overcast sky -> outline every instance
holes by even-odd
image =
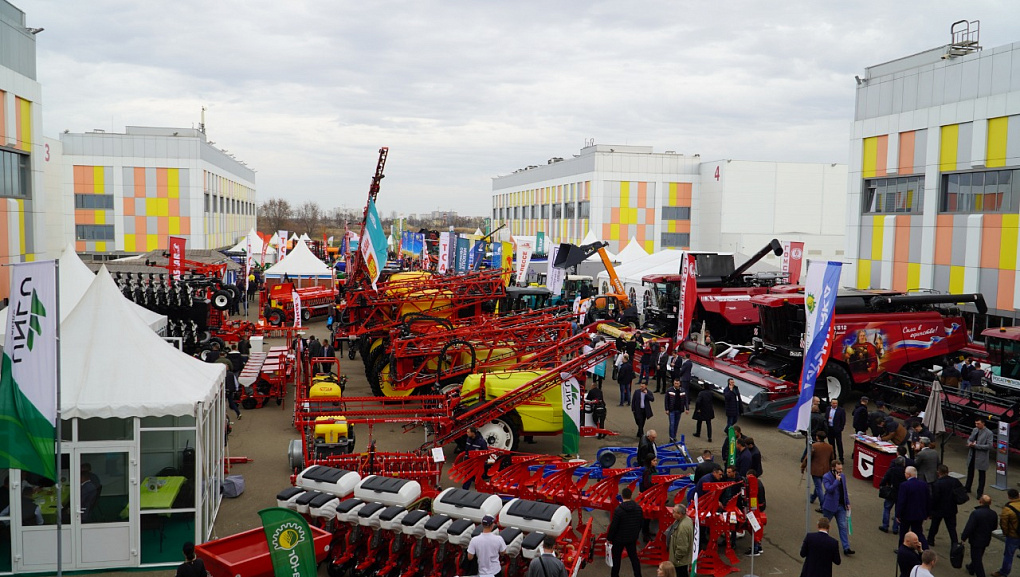
[[[847,163],[856,74],[873,65],[946,44],[953,20],[982,20],[981,45],[992,48],[1020,40],[1020,10],[1016,0],[952,2],[849,1],[575,2],[487,1],[244,1],[10,0],[27,14],[28,26],[46,28],[37,37],[38,77],[43,87],[45,135],[97,129],[123,133],[125,125],[196,127],[204,105],[208,137],[256,170],[259,199],[315,200],[325,207],[362,208],[381,145],[391,148],[378,204],[382,213],[451,209],[480,216],[490,212],[491,178],[554,157],[575,155],[585,143],[645,145],[710,158]]]

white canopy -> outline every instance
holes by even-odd
[[[311,240],[307,233],[303,233],[300,237],[300,240],[307,242],[310,242]]]
[[[210,403],[221,390],[226,368],[220,363],[205,363],[185,354],[160,338],[133,312],[104,265],[72,313],[61,323],[61,405],[63,418],[121,418],[195,415],[197,403]]]
[[[309,250],[305,242],[299,240],[294,247],[282,261],[266,270],[264,274],[266,278],[281,278],[285,275],[292,279],[303,278],[332,278],[332,270]]]
[[[296,233],[292,232],[289,240],[292,241],[296,241],[301,239],[296,234]]]
[[[616,255],[616,260],[623,264],[630,262],[649,256],[649,254],[634,237],[631,238],[627,246]]]
[[[279,246],[280,244],[280,238],[278,233],[274,233],[269,241],[269,245],[274,248]]]
[[[67,244],[59,259],[59,289],[61,321],[65,320],[79,302],[96,277],[92,272],[81,260],[75,251],[74,244]],[[139,316],[153,331],[160,333],[164,331],[167,324],[167,317],[149,310],[128,300],[121,295],[135,315]],[[4,308],[0,313],[0,347],[7,329],[8,309]]]
[[[624,284],[630,283],[640,285],[644,276],[654,274],[679,274],[680,266],[680,257],[684,251],[675,249],[667,249],[627,262],[615,267],[616,273]],[[597,275],[598,280],[608,280],[608,272],[600,271]]]
[[[246,251],[249,238],[251,242],[252,251],[256,261],[260,261],[263,249],[264,242],[253,227],[249,232],[247,236],[240,241],[234,247],[224,252],[231,253],[241,253]],[[267,256],[277,253],[275,249],[270,246],[265,248],[265,253]]]
[[[387,241],[387,247],[391,247],[395,244],[395,240],[392,234],[388,236]]]
[[[485,236],[483,232],[479,229],[481,228],[476,228],[476,231],[474,232],[474,236],[478,237],[482,237]]]

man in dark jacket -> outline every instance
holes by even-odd
[[[670,385],[671,381],[668,369],[668,365],[670,360],[669,347],[663,345],[657,355],[655,375],[656,379],[656,386],[655,393],[665,393]]]
[[[743,438],[747,447],[747,448],[751,455],[751,466],[750,470],[758,477],[763,476],[762,458],[760,450],[757,447],[753,438],[753,437],[748,436]]]
[[[923,523],[929,516],[929,503],[930,495],[927,483],[917,477],[916,467],[908,466],[904,471],[906,479],[899,487],[896,505],[896,518],[900,524],[900,543],[903,543],[904,535],[909,531],[915,532],[920,540],[923,550],[928,548],[927,541],[923,531]]]
[[[634,377],[634,373],[633,364],[630,356],[625,353],[622,359],[622,363],[618,369],[617,380],[619,384],[621,398],[619,406],[623,406],[631,401],[631,388]]]
[[[962,489],[962,485],[958,479],[949,476],[949,467],[943,464],[937,467],[937,479],[931,486],[932,493],[930,510],[931,522],[927,539],[929,546],[933,547],[940,523],[944,522],[951,541],[951,546],[955,546],[958,542],[957,523],[958,504],[956,498],[956,492]]]
[[[655,430],[649,430],[641,439],[638,446],[635,466],[644,466],[650,458],[657,457],[657,449],[656,444],[657,434]]]
[[[671,442],[676,442],[677,432],[680,421],[684,412],[689,410],[686,392],[681,388],[681,384],[679,380],[674,380],[671,387],[665,393],[665,408],[669,421],[669,438]]]
[[[869,401],[868,397],[865,396],[860,398],[860,403],[854,409],[852,413],[852,424],[855,432],[868,432],[868,405]]]
[[[748,450],[746,439],[742,437],[736,440],[736,449],[737,451],[735,465],[736,463],[736,471],[739,477],[743,478],[747,476],[748,472],[752,470],[752,455],[749,449]]]
[[[323,353],[322,346],[320,342],[314,337],[309,337],[307,345],[308,357],[313,358],[321,357]],[[315,370],[316,366],[313,366],[311,370]]]
[[[696,482],[706,475],[720,466],[714,462],[712,452],[706,449],[703,453],[702,460],[695,468],[693,479]]]
[[[708,443],[712,443],[712,421],[714,418],[714,405],[713,394],[707,385],[699,393],[695,402],[694,418],[696,422],[696,430],[693,437],[701,437],[702,424],[705,423],[707,430]]]
[[[888,415],[885,411],[885,403],[880,400],[876,402],[876,410],[870,413],[869,414],[869,426],[872,436],[877,437],[881,435],[884,431],[884,425]]]
[[[689,387],[691,382],[693,363],[690,358],[690,353],[685,352],[684,355],[683,361],[674,364],[674,371],[673,380],[679,380],[683,389],[689,391]]]
[[[488,449],[487,441],[480,434],[480,433],[476,427],[469,427],[466,433],[465,450],[465,455],[469,455],[471,451],[483,451]],[[470,489],[473,482],[474,478],[470,478],[462,484],[462,489]]]
[[[921,563],[921,558],[922,546],[918,537],[914,532],[908,531],[905,535],[902,543],[897,550],[897,565],[899,569],[899,577],[909,577],[913,568]]]
[[[818,532],[808,533],[804,539],[800,552],[800,556],[805,559],[800,576],[805,577],[832,577],[832,566],[841,564],[841,557],[839,551],[839,542],[828,534],[830,521],[823,516],[817,523]]]
[[[983,557],[985,550],[990,543],[993,533],[998,527],[998,515],[990,508],[991,498],[987,495],[980,495],[979,504],[970,515],[961,536],[961,540],[970,544],[970,553],[971,563],[966,565],[966,570],[977,577],[986,577],[983,561]]]
[[[734,379],[729,378],[723,394],[724,400],[725,411],[727,419],[726,424],[727,429],[736,424],[741,413],[741,400],[739,392],[736,388]]]
[[[644,425],[647,419],[651,418],[653,415],[652,405],[654,401],[654,396],[645,383],[639,383],[639,390],[634,393],[631,398],[631,408],[637,428],[637,437],[640,438],[644,433]]]
[[[892,517],[892,532],[899,535],[900,529],[899,522],[894,513],[891,515],[895,506],[898,497],[899,487],[906,481],[905,470],[906,466],[904,457],[897,457],[892,462],[880,481],[880,489],[883,487],[889,487],[889,497],[884,498],[882,523],[878,529],[883,532],[889,532],[890,517]]]
[[[835,449],[838,456],[839,460],[844,460],[844,455],[842,433],[846,424],[846,412],[839,404],[838,399],[830,399],[830,406],[826,412],[826,429],[829,441]]]
[[[613,511],[611,520],[606,535],[606,541],[612,545],[611,557],[613,561],[611,577],[619,577],[623,551],[626,550],[632,566],[635,577],[640,577],[641,571],[636,545],[643,526],[643,514],[640,506],[632,500],[632,490],[628,487],[621,490],[622,503]]]

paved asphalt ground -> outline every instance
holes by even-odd
[[[290,485],[286,451],[290,440],[299,437],[292,425],[293,402],[288,399],[281,408],[272,403],[261,409],[243,412],[243,418],[236,422],[228,444],[231,457],[248,456],[253,462],[233,466],[231,473],[245,476],[246,491],[240,498],[224,500],[215,525],[215,537],[223,537],[259,526],[257,510],[274,505],[276,492]],[[763,455],[763,482],[766,488],[768,521],[764,539],[764,555],[754,558],[753,575],[800,575],[801,563],[799,552],[806,528],[805,481],[799,474],[799,460],[805,442],[778,431],[774,422],[743,419],[739,423],[745,434],[753,436]],[[845,436],[847,466],[854,532],[850,542],[857,555],[844,559],[834,574],[852,576],[885,576],[894,575],[896,536],[878,532],[883,508],[871,483],[849,477],[852,440]],[[581,440],[581,458],[594,459],[595,451],[604,446],[636,446],[636,429],[629,411],[617,405],[619,398],[616,384],[607,379],[604,388],[609,409],[607,426],[619,432],[619,436],[602,440],[587,437]],[[380,450],[397,451],[415,449],[424,439],[423,433],[404,434],[398,424],[376,427],[372,433]],[[680,425],[680,434],[685,434],[690,452],[696,456],[707,447],[718,453],[722,445],[724,418],[721,406],[717,406],[714,443],[692,437],[694,423],[686,415]],[[360,358],[350,361],[341,358],[341,369],[349,376],[347,394],[353,396],[371,395]],[[936,576],[965,575],[964,569],[954,570],[948,562],[949,539],[942,528],[935,549],[940,557],[934,572]],[[951,439],[944,454],[951,471],[965,471],[965,440]],[[536,444],[520,446],[526,452],[560,454],[560,437],[539,437]],[[998,569],[1003,550],[1002,542],[994,541],[984,556],[987,574]],[[666,438],[667,420],[657,397],[654,416],[646,427],[657,429],[660,441]],[[742,555],[749,546],[749,536],[737,543],[742,562],[736,575],[751,575],[751,558]],[[609,576],[609,570],[600,558],[579,574],[592,577]],[[321,338],[327,334],[323,321],[310,324],[306,334]],[[1005,492],[987,488],[997,512],[1005,502]],[[961,507],[958,524],[961,531],[976,499]],[[366,448],[368,435],[363,429],[358,431],[358,451]],[[1011,484],[1020,478],[1020,468],[1011,466]],[[808,514],[812,527],[819,516],[811,506]],[[134,574],[169,575],[172,571],[134,572]],[[655,568],[645,565],[642,575],[655,576]],[[626,561],[621,574],[629,577],[631,571]],[[596,519],[603,531],[609,519]],[[834,522],[830,535],[839,538]],[[167,542],[166,547],[177,548],[179,544]],[[452,458],[452,448],[447,448],[447,458]],[[995,483],[990,471],[988,485]],[[280,344],[278,338],[266,344]],[[327,575],[323,566],[319,575]]]

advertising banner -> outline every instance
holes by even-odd
[[[502,247],[503,243],[499,242],[493,242],[493,249],[490,266],[495,269],[498,268],[502,268]]]
[[[10,266],[11,293],[9,297],[7,325],[0,370],[0,437],[6,441],[0,446],[0,469],[16,468],[52,479],[57,479],[55,460],[55,427],[57,412],[57,338],[58,308],[57,266],[55,260],[14,264]]]
[[[834,309],[841,271],[841,262],[810,262],[805,287],[806,328],[805,337],[804,366],[801,376],[800,395],[796,405],[785,415],[779,426],[781,430],[792,432],[809,430],[811,404],[816,380],[829,357],[832,350]]]
[[[696,277],[697,273],[695,256],[685,251],[681,257],[681,271],[682,282],[680,286],[680,294],[679,307],[677,313],[678,317],[678,328],[676,336],[676,341],[679,346],[688,338],[694,312],[697,305],[697,294]]]
[[[468,271],[470,247],[470,240],[465,237],[457,237],[456,271],[460,272],[464,272]]]
[[[534,252],[541,255],[547,254],[546,245],[546,238],[544,232],[536,232],[536,240]]]
[[[288,237],[288,231],[283,229],[278,231],[279,242],[278,251],[278,261],[283,260],[287,253]]]
[[[474,242],[470,255],[469,268],[472,270],[479,270],[482,262],[484,259],[486,242],[479,240]]]
[[[568,373],[562,373],[561,393],[562,393],[563,412],[562,454],[574,456],[578,455],[579,449],[581,415],[580,408],[580,385],[576,378]]]
[[[517,241],[517,246],[516,263],[517,267],[516,278],[516,283],[519,285],[524,282],[534,248],[532,239],[524,239],[518,236]]]
[[[292,299],[294,311],[294,316],[293,327],[298,327],[299,329],[302,325],[301,314],[301,300],[300,296],[296,291],[292,291]]]
[[[795,242],[787,241],[783,243],[783,253],[781,263],[781,272],[787,275],[789,280],[789,284],[798,284],[800,279],[802,265],[804,242]]]
[[[444,274],[448,271],[450,263],[450,232],[442,232],[440,235],[438,255],[437,272],[440,274]]]
[[[372,283],[373,289],[377,290],[377,281],[385,264],[387,256],[387,249],[386,240],[374,201],[369,201],[364,237],[360,241],[359,249],[369,277]]]
[[[513,252],[513,243],[505,242],[500,243],[502,247],[501,252],[503,276],[503,280],[505,285],[509,286],[512,279],[512,274],[513,270],[512,266]]]
[[[185,251],[186,239],[181,237],[175,237],[171,236],[169,239],[169,271],[172,279],[177,280],[181,279],[183,272],[183,261],[185,258]]]
[[[259,511],[269,549],[274,575],[292,577],[315,577],[317,573],[313,536],[306,520],[297,512],[284,508],[274,507]]]
[[[245,286],[247,291],[249,284],[249,278],[253,264],[253,260],[251,238],[249,235],[246,239],[246,255],[245,278]]]
[[[547,266],[547,287],[553,296],[559,295],[562,291],[566,275],[566,270],[552,266],[559,250],[559,245],[553,245],[550,249]]]

